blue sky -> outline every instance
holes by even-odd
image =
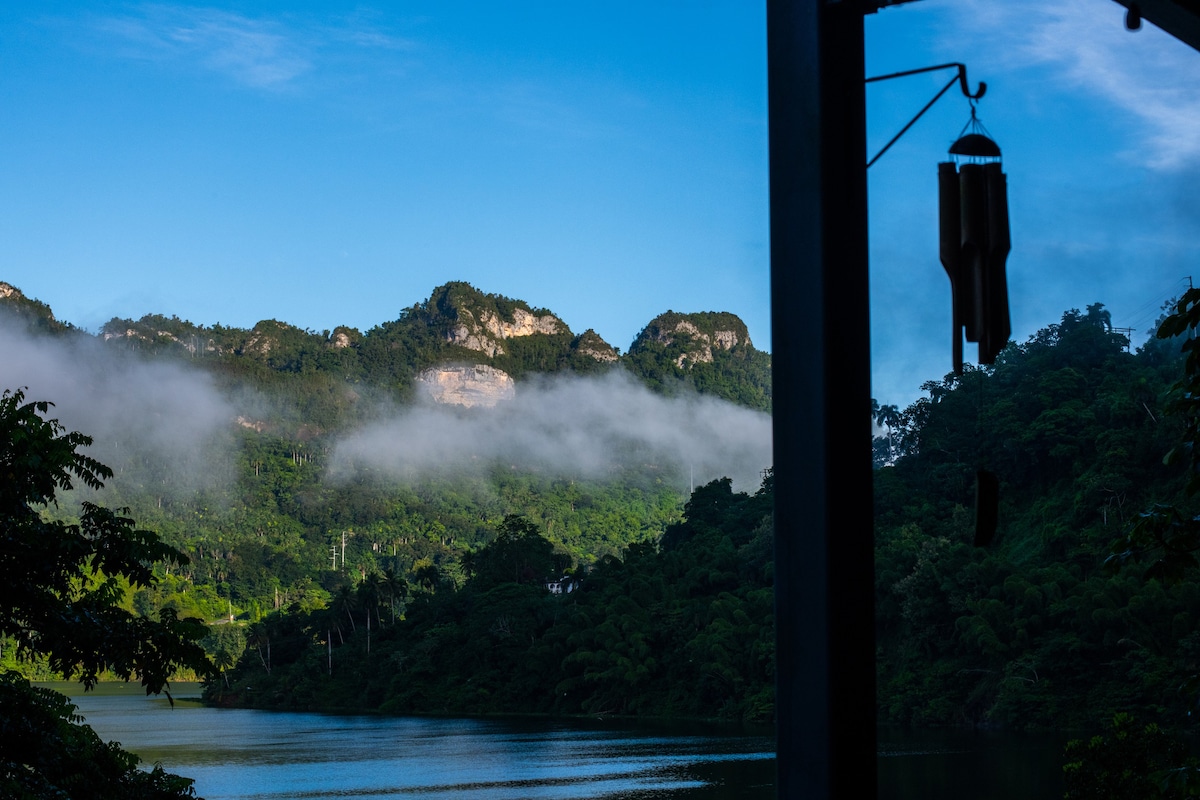
[[[94,330],[111,317],[165,312],[201,323],[246,326],[271,317],[318,331],[346,323],[365,330],[426,297],[435,285],[456,279],[553,309],[577,332],[591,327],[623,351],[644,324],[661,311],[729,310],[744,318],[756,343],[769,350],[765,11],[749,2],[513,2],[412,2],[372,5],[326,2],[177,4],[12,2],[0,9],[0,278],[51,304],[60,317]],[[990,87],[979,114],[1002,147],[1009,177],[1014,249],[1009,264],[1014,336],[1021,340],[1071,307],[1106,302],[1117,324],[1147,328],[1160,302],[1186,284],[1200,253],[1200,55],[1149,26],[1134,35],[1123,30],[1121,8],[1108,0],[924,0],[868,17],[868,75],[960,59]],[[905,404],[950,366],[948,285],[936,256],[935,165],[969,116],[966,101],[951,93],[870,171],[875,396]],[[881,146],[949,77],[948,73],[874,85],[868,89],[871,149]]]

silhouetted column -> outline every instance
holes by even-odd
[[[865,113],[862,9],[849,0],[768,0],[768,53],[770,166],[772,326],[776,516],[776,561],[778,761],[779,797],[811,800],[876,796],[872,498]]]

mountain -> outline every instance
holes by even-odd
[[[211,618],[230,602],[241,608],[293,602],[321,604],[353,564],[366,573],[389,566],[406,575],[427,562],[454,576],[461,556],[487,539],[505,514],[525,514],[580,565],[620,553],[632,542],[654,540],[679,514],[690,477],[753,474],[770,464],[762,417],[733,406],[693,405],[654,395],[710,394],[760,410],[769,406],[769,356],[754,349],[743,323],[731,314],[662,315],[652,322],[624,356],[590,328],[578,334],[554,312],[456,281],[436,288],[428,298],[365,332],[345,326],[319,332],[268,319],[248,328],[201,324],[162,314],[108,321],[95,336],[57,320],[48,306],[0,283],[1,363],[19,364],[68,427],[96,437],[95,454],[117,473],[99,500],[123,507],[193,559],[160,589],[140,596],[147,611],[172,603]],[[561,373],[594,376],[598,380],[572,383],[544,380]],[[652,392],[634,391],[629,381],[644,383]],[[67,347],[50,346],[69,332]]]
[[[381,388],[402,401],[424,394],[456,403],[462,392],[430,392],[431,381],[448,380],[446,369],[462,378],[470,367],[470,381],[486,395],[503,396],[501,386],[530,376],[568,372],[587,375],[621,367],[656,391],[669,394],[691,391],[716,396],[755,409],[770,410],[770,356],[754,348],[744,323],[734,314],[721,312],[682,314],[670,311],[650,321],[623,356],[591,328],[578,335],[555,313],[500,294],[485,293],[462,281],[436,287],[428,299],[403,310],[395,320],[382,323],[363,333],[346,325],[318,333],[276,320],[263,320],[250,329],[201,324],[153,313],[134,319],[113,318],[102,327],[98,337],[106,344],[147,354],[184,358],[214,371],[228,382],[247,381],[276,388],[290,384],[292,394],[330,394],[330,382]],[[56,321],[48,305],[27,298],[14,287],[0,283],[0,308],[10,309],[42,331],[62,331],[72,327]],[[319,418],[309,421],[322,427],[337,426],[343,407],[312,409]]]
[[[0,281],[0,306],[21,320],[32,329],[49,333],[62,333],[73,329],[70,325],[56,320],[49,306],[41,301],[29,298],[17,288],[5,282]]]
[[[188,556],[186,562],[157,567],[155,585],[130,588],[121,601],[144,617],[169,609],[209,620],[259,621],[270,611],[286,611],[293,622],[339,606],[384,574],[413,596],[454,593],[482,563],[479,555],[513,515],[538,532],[554,555],[555,576],[607,563],[610,573],[632,544],[652,549],[668,527],[681,520],[689,482],[727,475],[740,482],[770,466],[769,419],[732,403],[694,403],[687,398],[706,393],[758,409],[769,407],[769,356],[754,349],[743,323],[731,314],[662,315],[651,323],[625,356],[590,328],[579,334],[551,310],[451,281],[389,320],[362,331],[346,326],[318,332],[269,318],[247,328],[200,324],[160,314],[108,321],[95,336],[56,319],[49,306],[0,283],[0,380],[30,383],[31,399],[51,401],[64,429],[95,437],[90,454],[114,469],[102,490],[77,493],[51,512],[72,523],[81,498],[121,510]],[[206,648],[222,663],[231,663],[247,644],[241,624],[214,625]],[[737,705],[762,715],[759,679]],[[294,645],[306,653],[312,643],[276,641],[276,659]],[[0,667],[23,668],[14,659],[15,648],[2,648]],[[759,591],[755,614],[770,608]],[[392,615],[406,613],[395,596]],[[709,583],[726,600],[726,585]],[[543,586],[526,586],[541,599]]]
[[[711,394],[751,408],[771,410],[770,356],[754,347],[744,323],[734,314],[723,312],[709,312],[685,314],[669,311],[653,319],[637,336],[623,361],[627,369],[642,378],[646,384],[660,391],[672,393],[690,389],[702,394]]]

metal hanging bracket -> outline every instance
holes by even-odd
[[[868,169],[889,149],[953,86],[956,81],[960,84],[962,93],[972,104],[973,110],[975,101],[983,97],[987,89],[987,83],[980,81],[975,93],[970,92],[965,65],[956,61],[944,64],[878,76],[865,79],[866,84],[951,68],[957,68],[957,74],[866,164]]]

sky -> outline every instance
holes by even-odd
[[[746,321],[755,344],[770,350],[765,8],[743,0],[338,3],[318,2],[109,3],[6,2],[0,10],[0,279],[51,305],[59,318],[94,331],[111,318],[157,313],[246,328],[271,317],[319,332],[343,324],[367,330],[428,297],[433,287],[454,279],[554,310],[576,333],[591,328],[623,351],[646,323],[663,311],[732,311]],[[1200,55],[1148,24],[1134,34],[1123,29],[1123,9],[1109,0],[920,0],[867,18],[867,75],[963,60],[971,81],[990,85],[978,114],[1005,153],[1014,245],[1008,264],[1014,338],[1022,340],[1071,309],[1103,301],[1118,325],[1147,330],[1163,301],[1185,288],[1200,253]],[[937,257],[936,166],[969,117],[968,102],[953,90],[869,171],[874,396],[903,406],[950,369],[949,286]],[[947,72],[870,85],[866,92],[872,155],[952,76]]]

